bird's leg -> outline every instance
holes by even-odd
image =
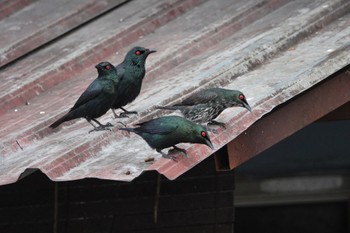
[[[209,123],[208,123],[205,125],[202,126],[205,127],[208,132],[213,132],[211,133],[217,134],[217,130],[209,127]]]
[[[209,125],[216,125],[225,129],[226,129],[225,123],[220,122],[213,120],[209,122],[208,122],[206,126],[207,131],[209,131],[215,134],[217,133],[217,130],[209,127],[211,126]]]
[[[89,132],[89,133],[95,130],[96,130],[97,127],[91,122],[91,119],[86,119],[88,122],[89,123],[94,127],[94,130],[90,131]]]
[[[169,152],[172,152],[170,153],[178,151],[184,154],[185,157],[187,157],[187,151],[184,149],[178,147],[174,145],[173,144],[173,149],[169,150]]]
[[[91,119],[86,119],[88,122],[89,123],[95,128],[97,127],[91,122]]]
[[[108,122],[108,123],[104,125],[102,124],[97,120],[93,118],[91,119],[89,119],[88,122],[94,126],[94,129],[89,131],[89,133],[93,132],[94,131],[100,131],[107,130],[111,131],[112,130],[108,127],[112,127],[113,126],[112,124]],[[96,127],[90,122],[90,121],[92,120],[98,124],[100,126]]]
[[[127,127],[127,125],[120,121],[116,122],[120,124],[124,127]]]
[[[171,159],[176,162],[177,162],[176,157],[177,156],[173,156],[168,153],[169,154],[167,154],[163,152],[159,149],[156,149],[157,152],[161,154],[163,158]]]
[[[125,112],[120,113],[118,117],[120,118],[124,117],[128,117],[129,114],[138,114],[137,111],[129,111],[125,109],[122,107],[119,108]]]
[[[129,111],[121,107],[119,108],[121,109],[127,114],[138,114],[137,111]]]
[[[207,124],[217,125],[225,129],[226,129],[225,123],[216,121],[214,120],[211,121]]]
[[[111,108],[111,109],[113,113],[115,118],[118,118],[118,116],[113,108]]]
[[[90,120],[92,120],[97,123],[100,127],[112,127],[113,125],[111,123],[107,122],[108,123],[104,125],[102,124],[97,120],[93,118]]]

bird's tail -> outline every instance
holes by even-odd
[[[64,116],[60,118],[49,126],[49,127],[54,129],[55,128],[59,126],[61,124],[67,120],[65,120],[66,116],[67,115]]]
[[[77,117],[74,111],[71,111],[69,112],[50,125],[49,127],[54,129],[55,128],[57,127],[64,122],[80,117],[78,115]]]
[[[129,132],[137,133],[134,128],[119,128],[119,130],[121,130]]]
[[[67,115],[65,115],[50,125],[49,127],[54,129],[55,128],[56,128],[61,124],[66,121],[67,121]]]
[[[156,109],[169,110],[176,110],[180,108],[176,106],[175,106],[155,106]]]

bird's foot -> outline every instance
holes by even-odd
[[[209,126],[214,125],[224,128],[225,130],[226,128],[225,123],[214,121],[210,121],[212,122],[208,122],[206,126],[207,131],[209,131],[215,134],[219,133],[218,132],[217,130]]]
[[[179,153],[179,152],[183,154],[184,157],[187,157],[187,153],[185,149],[182,149],[175,146],[173,146],[174,148],[169,150],[168,153],[169,154],[162,154],[164,158],[172,159],[173,161],[178,162],[177,157],[179,156],[172,155],[170,154],[178,153]]]
[[[90,133],[96,131],[103,131],[107,130],[111,131],[110,127],[114,126],[112,124],[108,122],[107,124],[98,126],[99,127],[96,127],[88,132]]]
[[[170,153],[179,152],[183,154],[184,156],[185,157],[189,157],[187,155],[187,151],[184,149],[180,148],[176,146],[173,146],[173,149],[169,150]]]
[[[216,129],[212,128],[207,125],[206,128],[206,129],[208,132],[212,132],[213,134],[217,134],[218,132]]]
[[[124,127],[127,127],[127,125],[120,121],[116,122],[120,124]]]
[[[207,124],[210,125],[216,125],[225,129],[226,129],[225,123],[216,121],[212,120],[214,121],[211,121]]]
[[[167,154],[164,153],[163,155],[162,153],[162,157],[165,158],[170,159],[176,162],[179,162],[177,160],[177,156],[170,155],[169,153]]]
[[[119,115],[115,115],[115,118],[129,118],[129,116],[128,115],[124,113],[120,113]]]
[[[89,131],[89,135],[91,132],[98,131],[103,131],[107,130],[111,131],[111,129],[107,127],[103,127],[99,126]]]
[[[209,126],[211,125],[207,124],[205,125],[201,125],[209,132],[213,132],[211,133],[216,134],[219,132],[217,130]]]
[[[159,149],[157,149],[157,152],[161,154],[163,158],[170,159],[176,162],[178,162],[177,160],[177,156],[171,155],[172,154],[174,149],[173,150],[169,150],[167,154],[163,152]]]
[[[128,115],[135,114],[137,115],[139,113],[136,111],[126,111],[128,112],[123,112],[118,115],[115,115],[116,118],[127,118],[130,116]]]
[[[114,125],[109,122],[108,122],[104,125],[101,126],[104,127],[114,127],[112,126]]]

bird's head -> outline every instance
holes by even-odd
[[[95,67],[97,70],[99,75],[107,75],[112,73],[115,72],[115,67],[110,63],[105,61],[103,62],[102,62],[96,65]]]
[[[214,149],[214,147],[209,137],[209,136],[208,132],[201,126],[202,125],[196,124],[196,127],[195,127],[193,132],[192,133],[193,138],[195,139],[195,143],[199,143],[204,144],[211,148],[212,149]]]
[[[251,112],[251,108],[248,103],[245,96],[242,92],[238,91],[234,90],[236,91],[233,91],[233,95],[231,97],[232,102],[230,103],[232,103],[232,107],[234,106],[238,106],[246,108],[247,110]]]
[[[156,52],[156,50],[152,50],[142,47],[137,46],[137,47],[132,48],[127,54],[125,58],[126,61],[134,65],[144,65],[147,57],[148,57],[149,54]]]

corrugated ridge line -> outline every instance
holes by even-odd
[[[131,26],[124,30],[107,38],[90,48],[88,48],[79,53],[79,54],[75,52],[69,60],[58,61],[43,72],[41,72],[40,76],[30,83],[19,86],[13,91],[1,96],[0,101],[0,115],[4,114],[7,111],[25,103],[27,101],[41,93],[63,81],[71,78],[78,73],[105,57],[110,56],[117,50],[135,41],[139,38],[139,35],[146,35],[153,32],[157,28],[176,18],[177,17],[203,1],[199,0],[175,0],[170,4],[160,4],[164,7],[159,6],[154,14],[150,16],[133,23]]]
[[[36,0],[5,0],[0,3],[0,20],[1,20],[16,12],[30,4],[35,1],[38,1]]]
[[[281,35],[281,38],[276,38],[276,41],[272,41],[271,44],[277,44],[276,48],[274,49],[272,54],[270,50],[266,50],[259,51],[265,55],[261,57],[265,60],[259,62],[259,65],[264,61],[284,51],[288,48],[304,39],[305,35],[309,35],[319,29],[332,22],[342,15],[348,12],[348,8],[350,5],[347,1],[339,1],[325,10],[321,5],[312,15],[311,14],[308,22],[303,22],[300,28],[295,29],[295,25],[285,26],[291,28],[288,32],[288,36],[294,36],[288,38],[284,35]],[[191,157],[178,163],[174,163],[173,161],[166,159],[161,159],[157,161],[146,170],[156,170],[170,179],[175,179],[180,175],[187,171],[210,155],[213,151],[202,145],[191,145],[188,149],[189,154],[191,154]],[[246,129],[238,129],[234,127],[235,131],[233,138],[228,138],[227,135],[219,134],[214,139],[221,137],[226,137],[225,141],[230,141],[234,139],[234,137],[238,135]],[[247,116],[247,118],[252,118],[252,116],[246,115],[243,111],[236,118],[229,121],[234,122],[236,127],[238,121],[246,118],[241,116]],[[244,124],[247,129],[255,121],[268,112],[260,112],[261,116],[256,116],[250,121],[250,125]],[[140,121],[154,117],[158,111],[153,111],[142,119],[137,119]],[[107,134],[103,134],[102,142],[108,144],[108,141],[112,138]],[[225,79],[224,72],[221,72],[215,77]],[[232,69],[239,69],[236,67],[224,67],[228,72]],[[253,64],[249,70],[257,67],[256,60],[251,64]],[[250,64],[249,59],[255,59],[254,55],[245,61]],[[130,176],[130,181],[134,178],[131,174]],[[256,54],[257,51],[252,51],[252,54]],[[50,173],[46,174],[50,177]],[[54,179],[60,178],[58,176]],[[116,129],[112,130],[116,132]]]
[[[244,59],[244,61],[239,65],[247,67],[240,69],[246,71],[242,73],[241,72],[237,73],[229,69],[226,70],[231,74],[224,74],[227,72],[224,72],[215,77],[214,81],[210,81],[198,87],[194,87],[195,92],[201,89],[211,86],[217,86],[218,82],[221,86],[226,85],[233,79],[261,65],[266,60],[273,56],[275,56],[295,44],[304,39],[306,35],[309,35],[322,28],[336,19],[349,12],[350,3],[346,1],[339,1],[335,4],[336,5],[326,9],[321,6],[319,8],[324,8],[320,12],[316,13],[311,16],[311,25],[308,20],[304,22],[301,28],[295,31],[292,30],[288,35],[281,35],[281,38],[278,38],[276,42],[271,42],[271,46],[265,46],[270,49],[273,48],[272,52],[263,54],[263,60],[255,59],[252,57],[249,59]],[[249,121],[252,123],[244,126],[247,128],[257,120],[270,111],[266,112],[259,112],[259,115],[254,116],[248,115],[242,112],[236,117],[227,123],[225,133],[221,133],[214,138],[215,142],[219,137],[221,142],[228,143],[246,129],[237,129],[237,126],[241,121],[244,122],[246,118],[248,119],[253,117],[257,119]],[[158,161],[149,167],[147,170],[155,170],[164,175],[169,179],[174,180],[189,169],[179,169],[179,164],[175,164],[171,161],[163,159]],[[202,162],[207,156],[203,156],[202,151],[200,150],[192,153],[191,156],[197,156]],[[258,102],[256,106],[263,105],[268,105],[272,104],[265,99]],[[229,140],[226,135],[234,135]],[[310,72],[307,72],[302,74],[308,76]],[[263,49],[260,53],[264,53],[267,49]],[[233,70],[237,69],[239,71],[238,67],[232,67]],[[333,71],[330,71],[329,76],[330,75],[337,70]],[[280,104],[287,100],[281,100]],[[187,164],[187,168],[191,168],[191,166]],[[257,54],[257,52],[252,52],[252,54]],[[324,62],[318,65],[322,66]],[[226,131],[231,128],[230,132]],[[289,100],[293,96],[289,96]],[[229,75],[232,78],[228,78]],[[176,102],[176,100],[170,103]],[[277,46],[272,46],[272,44]],[[272,107],[270,109],[271,112]]]
[[[0,67],[8,66],[12,62],[21,57],[26,55],[32,51],[37,49],[53,40],[54,40],[84,24],[102,15],[107,11],[113,9],[126,2],[128,0],[120,0],[118,1],[114,1],[106,2],[107,4],[103,2],[93,1],[95,2],[89,2],[85,5],[78,5],[77,8],[69,12],[71,14],[64,14],[62,18],[58,18],[54,21],[53,21],[41,28],[38,28],[34,33],[32,32],[19,40],[15,44],[11,44],[11,47],[6,47],[0,56]],[[54,8],[52,9],[45,9],[46,11],[51,12],[55,10]],[[36,7],[40,7],[40,2],[38,2]]]
[[[192,56],[198,55],[206,51],[194,51],[203,46],[210,47],[216,44],[221,40],[234,33],[242,27],[242,20],[247,24],[251,23],[260,18],[261,15],[267,11],[272,11],[281,6],[278,4],[271,5],[267,4],[262,5],[261,2],[258,2],[238,14],[224,21],[221,25],[217,25],[217,27],[208,29],[205,33],[201,34],[194,38],[186,44],[175,51],[171,54],[178,54],[175,56],[167,56],[163,57],[157,62],[153,64],[147,74],[147,79],[149,80],[165,73],[170,69],[186,61],[189,54]],[[15,137],[17,140],[21,141],[21,144],[26,145],[35,139],[39,139],[52,132],[52,130],[47,128],[47,125],[59,116],[49,117],[44,123],[36,125]],[[12,144],[13,149],[18,147],[13,139],[3,143],[8,145]],[[196,44],[192,42],[196,40]],[[140,113],[141,117],[144,113]]]

